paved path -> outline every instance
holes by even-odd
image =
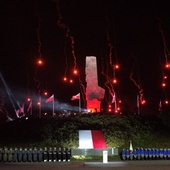
[[[108,170],[112,170],[110,169],[117,170],[170,170],[170,160],[162,160],[160,161],[137,161],[117,162],[111,162],[103,164],[102,162],[70,162],[62,163],[64,162],[58,163],[34,163],[0,163],[0,170],[57,170],[72,170],[76,169],[89,170],[103,170],[101,169]]]

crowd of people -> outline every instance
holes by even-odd
[[[20,147],[20,148],[15,147],[14,149],[12,148],[3,147],[1,148],[0,149],[0,162],[66,162],[70,161],[71,154],[71,150],[66,148],[59,148],[53,147],[48,148],[46,147],[37,149],[36,147],[32,148],[24,148]]]
[[[137,148],[132,150],[128,149],[122,149],[121,154],[121,159],[124,160],[170,160],[170,149],[168,148],[169,149],[163,148]]]

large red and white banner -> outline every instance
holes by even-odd
[[[82,149],[100,149],[107,148],[103,133],[101,130],[79,130],[79,148]]]

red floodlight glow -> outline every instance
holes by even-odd
[[[73,81],[74,80],[70,79],[70,83],[73,83]]]
[[[114,67],[115,69],[119,69],[119,65],[117,63]]]
[[[44,64],[43,60],[39,58],[37,61],[37,65],[43,65]]]
[[[67,81],[67,77],[64,77],[63,80],[66,81]]]
[[[116,84],[117,84],[117,80],[115,79],[113,79],[113,83]]]
[[[27,101],[30,102],[32,100],[29,98],[27,98]]]
[[[162,83],[162,87],[166,87],[166,83]]]
[[[74,75],[77,75],[78,74],[78,70],[74,69],[73,72]]]
[[[166,105],[170,103],[169,102],[168,100],[165,100],[165,103]]]
[[[167,79],[167,76],[164,76],[164,79]]]
[[[144,100],[142,100],[141,103],[143,105],[147,102]]]
[[[48,94],[47,90],[46,92],[45,90],[44,95],[47,96]]]

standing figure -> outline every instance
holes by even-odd
[[[138,149],[134,149],[132,153],[133,155],[133,159],[136,160],[137,160],[137,155],[138,157],[137,150]]]
[[[3,152],[3,162],[7,162],[8,160],[8,151],[7,147],[4,147]]]
[[[48,161],[51,162],[52,162],[52,156],[53,158],[52,152],[52,148],[50,146],[48,154]]]
[[[0,148],[0,162],[4,161],[3,160],[3,148]]]
[[[158,160],[159,160],[159,157],[160,151],[157,147],[155,150],[155,159]]]
[[[27,156],[28,162],[32,162],[32,148],[28,148],[30,149],[27,151],[28,155],[27,153],[28,158]]]
[[[13,157],[14,150],[11,148],[8,150],[8,162],[12,162],[14,158]]]
[[[22,147],[20,147],[18,153],[17,151],[18,162],[21,162],[22,160],[22,156],[23,152]]]
[[[38,162],[42,162],[43,160],[43,149],[41,148],[37,151],[38,161]]]
[[[167,159],[170,160],[170,148],[168,148],[167,151],[167,156],[168,154]]]
[[[153,148],[152,149],[153,154],[152,159],[155,160],[156,154],[156,150],[157,149]]]
[[[71,150],[67,148],[66,149],[66,161],[69,162],[71,157]]]
[[[163,157],[163,149],[161,147],[160,149],[159,157],[162,161]]]
[[[27,160],[28,152],[27,148],[26,147],[23,151],[23,162],[27,162],[28,158]]]
[[[126,160],[126,150],[123,148],[121,152],[121,158],[122,160]]]
[[[63,148],[62,155],[62,161],[65,162],[66,162],[66,148]]]
[[[168,151],[165,147],[165,149],[163,149],[163,159],[166,160],[167,160],[168,155]]]
[[[57,150],[55,146],[53,149],[53,162],[56,162],[57,160]]]
[[[37,148],[35,146],[32,152],[32,154],[33,162],[37,162]]]
[[[140,150],[141,156],[141,160],[144,160],[145,154],[144,149],[142,147]]]
[[[57,161],[60,162],[62,161],[62,152],[61,148],[59,148],[57,154]]]
[[[43,153],[43,161],[46,162],[48,161],[48,154],[47,147],[45,147]]]
[[[127,160],[131,159],[130,158],[130,151],[127,149],[125,153],[126,159]]]
[[[18,148],[15,147],[14,149],[13,156],[13,162],[17,162],[18,160]]]

